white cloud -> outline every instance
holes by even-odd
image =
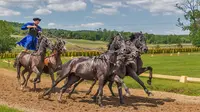
[[[87,23],[81,24],[68,25],[58,24],[52,22],[48,24],[48,27],[51,28],[65,29],[76,30],[90,29],[99,28],[99,27],[104,25],[104,23],[100,22]]]
[[[110,7],[127,7],[127,5],[122,1],[126,1],[124,0],[90,0],[91,2],[91,3],[100,5]]]
[[[0,1],[0,5],[3,6],[7,5],[7,2],[3,1]]]
[[[85,18],[90,19],[96,19],[96,17],[90,16],[85,16]]]
[[[94,5],[94,6],[98,5],[105,8],[114,8],[119,11],[119,8],[123,7],[128,8],[132,8],[132,9],[136,8],[137,9],[136,11],[143,9],[147,10],[153,14],[160,14],[167,15],[178,14],[182,14],[182,12],[178,9],[175,6],[176,3],[181,3],[185,0],[90,0]],[[101,8],[98,8],[94,7],[94,11],[95,11]]]
[[[8,7],[10,6],[15,7],[24,8],[28,9],[26,8],[33,8],[38,6],[38,3],[39,5],[41,1],[39,0],[0,0],[0,5]]]
[[[21,14],[22,13],[15,11],[11,10],[6,8],[0,7],[0,16],[14,16],[12,15],[17,16]]]
[[[158,14],[169,15],[175,14],[179,14],[183,13],[178,9],[175,6],[176,3],[180,3],[184,1],[182,0],[127,0],[126,3],[129,4],[129,7],[133,6],[137,6],[144,9],[149,10],[149,12]]]
[[[66,25],[62,28],[69,29],[73,29],[77,30],[84,29],[88,29],[97,28],[104,25],[104,23],[100,22],[92,22],[94,23],[89,23],[74,25]],[[60,25],[59,24],[59,26],[60,26]]]
[[[92,12],[98,14],[113,15],[119,12],[118,9],[120,7],[127,7],[127,5],[122,2],[124,0],[120,1],[122,0],[90,0],[92,4],[93,3],[94,4],[94,8]]]
[[[55,23],[48,23],[48,27],[51,28],[56,28],[57,26],[57,24]]]
[[[41,8],[37,10],[34,12],[34,14],[39,15],[47,15],[52,13],[53,12],[49,10],[44,8]]]
[[[94,8],[93,13],[100,14],[113,15],[117,13],[119,11],[115,8],[98,8],[100,9],[95,9]]]
[[[98,27],[104,25],[104,23],[100,22],[95,22],[93,23],[81,24],[80,27]]]
[[[73,11],[84,10],[85,9],[87,5],[84,1],[78,0],[66,0],[68,1],[64,0],[49,0],[49,5],[48,3],[47,8],[57,11],[62,11],[66,12],[69,11]]]

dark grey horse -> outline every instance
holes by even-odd
[[[33,53],[21,52],[17,57],[15,61],[14,66],[15,67],[17,68],[17,78],[19,82],[22,87],[23,88],[27,86],[27,83],[30,77],[33,72],[37,74],[36,78],[34,80],[34,90],[36,89],[36,85],[37,81],[42,73],[44,66],[44,61],[46,54],[46,49],[48,48],[52,49],[53,46],[52,45],[51,41],[49,40],[45,37],[40,37],[41,39],[41,41],[39,45],[39,50],[38,48],[37,52]],[[21,74],[21,76],[23,77],[23,81],[24,82],[20,83],[20,70],[23,65],[24,69]],[[27,71],[28,73],[27,77],[25,80],[25,76],[24,76]]]
[[[145,86],[143,82],[136,76],[139,75],[143,72],[148,69],[150,70],[150,74],[148,82],[148,84],[151,84],[152,74],[152,69],[151,67],[143,68],[142,67],[143,64],[141,58],[140,59],[141,52],[147,52],[148,49],[146,45],[146,41],[144,35],[141,33],[135,33],[130,36],[130,40],[127,40],[126,43],[126,50],[129,50],[126,53],[130,55],[135,55],[132,57],[126,57],[126,59],[125,60],[122,54],[122,57],[119,56],[121,60],[122,63],[126,63],[124,67],[124,64],[120,64],[118,65],[122,65],[120,71],[117,71],[117,74],[121,76],[121,78],[125,78],[124,77],[123,73],[124,74],[127,76],[129,76],[136,80],[144,89],[147,94],[149,95],[151,94]],[[109,82],[108,86],[110,90],[112,95],[115,96],[113,90],[112,91],[112,86],[114,81],[109,81]],[[83,79],[81,80],[75,84],[69,95],[71,95],[75,88],[79,84],[83,81]],[[90,93],[93,87],[96,83],[96,81],[94,81],[92,85],[86,94],[87,96]],[[124,83],[123,84],[123,85],[125,88],[126,93],[130,95],[130,93],[128,89]],[[111,43],[109,43],[108,48],[108,49],[112,49],[114,48],[110,48]],[[136,51],[139,50],[139,52],[130,52],[132,51]],[[134,48],[135,47],[137,48]]]
[[[110,50],[99,56],[98,56],[91,58],[86,57],[80,58],[76,58],[66,63],[62,66],[62,71],[59,72],[59,76],[56,81],[54,86],[44,93],[43,96],[48,95],[51,91],[59,82],[67,77],[68,77],[68,80],[62,88],[59,100],[64,92],[72,85],[81,79],[92,80],[99,80],[99,88],[97,93],[98,103],[100,105],[102,105],[101,101],[102,99],[103,92],[103,88],[105,84],[106,80],[107,80],[111,77],[113,69],[114,67],[115,69],[115,63],[117,60],[117,55],[122,54],[124,54],[125,47],[125,43],[123,38],[122,37],[118,35],[119,36],[116,36],[112,43],[112,45],[113,47],[119,50],[111,51]],[[115,80],[118,84],[121,81],[118,76],[114,76],[114,82]]]

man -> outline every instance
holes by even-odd
[[[17,44],[24,47],[25,48],[25,52],[29,51],[27,50],[32,50],[36,51],[36,49],[38,41],[37,36],[38,38],[39,32],[40,34],[42,30],[40,26],[39,25],[39,24],[41,20],[40,18],[33,18],[33,22],[29,22],[25,24],[21,27],[21,30],[29,30],[28,35],[21,40],[22,41],[17,42]]]

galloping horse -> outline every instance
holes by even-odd
[[[52,53],[49,57],[46,57],[44,61],[45,65],[44,69],[43,70],[44,73],[49,74],[50,74],[52,81],[52,85],[53,85],[55,81],[54,78],[54,74],[57,70],[58,71],[62,69],[62,66],[61,55],[65,50],[66,52],[65,41],[62,40],[57,38],[57,42],[55,44],[53,48]]]
[[[136,33],[131,35],[129,40],[126,41],[126,49],[132,49],[139,50],[139,52],[135,53],[136,52],[132,52],[134,56],[132,58],[130,57],[126,59],[123,60],[123,56],[122,58],[121,56],[122,62],[126,63],[126,67],[121,67],[121,71],[117,71],[120,72],[117,74],[126,74],[124,75],[129,76],[136,80],[144,89],[148,96],[151,95],[151,91],[150,93],[144,84],[137,76],[144,72],[148,70],[150,71],[149,80],[146,82],[150,85],[151,84],[152,74],[152,68],[150,67],[142,68],[143,64],[141,59],[140,56],[142,52],[147,52],[148,50],[147,46],[146,45],[146,41],[144,35],[140,32],[141,33]],[[114,81],[109,81],[109,82],[108,86],[113,97],[114,95],[115,97],[113,90],[112,91],[112,86]],[[75,84],[69,95],[70,96],[73,92],[75,88],[79,84],[83,81],[83,79],[81,80]],[[92,85],[86,94],[87,95],[89,95],[92,90],[93,86],[97,83],[96,82],[95,80]],[[124,85],[126,93],[130,95],[130,93],[128,89],[124,83]],[[110,47],[111,42],[108,46],[108,49],[114,49]],[[125,76],[123,75],[120,77],[122,78]],[[135,51],[133,50],[128,50],[131,51]],[[136,49],[134,48],[135,46],[136,48]],[[124,70],[125,69],[127,70]]]
[[[97,96],[98,100],[98,103],[101,107],[102,103],[103,87],[105,84],[106,80],[111,77],[113,69],[115,68],[115,63],[117,60],[117,55],[120,54],[124,54],[125,48],[125,43],[124,39],[120,36],[119,35],[115,37],[112,43],[112,45],[118,49],[114,51],[110,51],[110,50],[99,56],[98,56],[91,58],[87,57],[79,58],[72,59],[72,60],[66,63],[62,66],[62,71],[60,71],[58,76],[59,76],[55,82],[55,85],[53,86],[42,95],[42,97],[43,97],[50,94],[51,91],[59,82],[68,77],[68,80],[63,87],[62,86],[61,93],[59,99],[60,100],[63,93],[72,85],[81,79],[92,80],[99,80],[99,87]],[[114,78],[116,82],[120,83],[121,79],[120,81],[119,77],[115,76]]]
[[[40,75],[42,74],[44,66],[44,60],[46,56],[46,52],[47,48],[53,49],[51,48],[53,47],[51,41],[47,39],[48,38],[42,36],[41,38],[40,36],[40,41],[41,41],[39,45],[39,49],[34,53],[21,52],[17,57],[13,66],[17,68],[17,78],[19,82],[22,87],[22,89],[26,87],[29,79],[31,75],[33,72],[37,74],[36,78],[34,80],[34,90],[36,90],[36,83],[39,83],[40,81]],[[23,78],[23,82],[21,84],[20,81],[20,70],[23,65],[24,69],[21,74]],[[27,71],[28,72],[28,73],[26,80],[24,75]]]

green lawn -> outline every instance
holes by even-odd
[[[153,68],[153,73],[157,74],[170,75],[180,76],[183,75],[193,77],[200,77],[200,62],[199,57],[200,59],[200,53],[192,53],[189,55],[186,53],[182,53],[184,54],[180,54],[180,56],[177,56],[177,54],[173,54],[173,56],[170,56],[170,54],[158,54],[153,56],[153,58],[150,54],[146,54],[142,55],[143,63],[144,61],[144,66],[152,66]],[[4,59],[0,59],[0,67],[6,68],[11,69],[9,68],[13,69],[11,64],[9,67],[9,64],[2,62]],[[62,57],[63,63],[64,63],[71,59],[72,58],[66,57]],[[9,60],[14,61],[14,59],[7,59],[5,60]]]
[[[181,83],[177,81],[170,80],[158,79],[153,79],[152,82],[152,86],[150,86],[145,82],[149,79],[147,78],[141,77],[141,78],[149,90],[161,91],[177,93],[182,94],[193,96],[200,96],[200,83]],[[125,78],[124,82],[126,83],[128,87],[133,88],[140,88],[140,89],[142,88],[136,81],[129,77],[128,77],[126,78]]]
[[[154,55],[153,57],[150,55],[143,55],[142,58],[144,62],[144,65],[147,66],[149,65],[153,67],[154,71],[154,73],[160,74],[171,75],[181,76],[182,75],[193,77],[200,77],[200,62],[199,57],[200,59],[200,53],[193,53],[189,55],[186,53],[182,53],[184,54],[180,54],[180,56],[177,56],[177,54],[173,54],[173,56],[170,56],[170,54],[166,54]]]
[[[83,50],[88,50],[86,49],[91,50],[97,50],[102,49],[106,50],[107,48],[107,42],[99,41],[81,40],[83,39],[65,39],[66,43],[67,41],[66,48],[67,46],[67,50],[72,50],[76,51],[74,50],[80,50],[78,51]],[[18,46],[14,48],[12,52],[19,52],[23,50],[23,48],[19,46]],[[19,36],[13,35],[13,37],[17,37],[19,41],[21,39],[22,39],[23,36]],[[56,40],[54,39],[50,38],[54,41]]]
[[[20,111],[16,109],[10,108],[6,106],[2,105],[0,105],[0,112],[23,112],[21,111]]]

